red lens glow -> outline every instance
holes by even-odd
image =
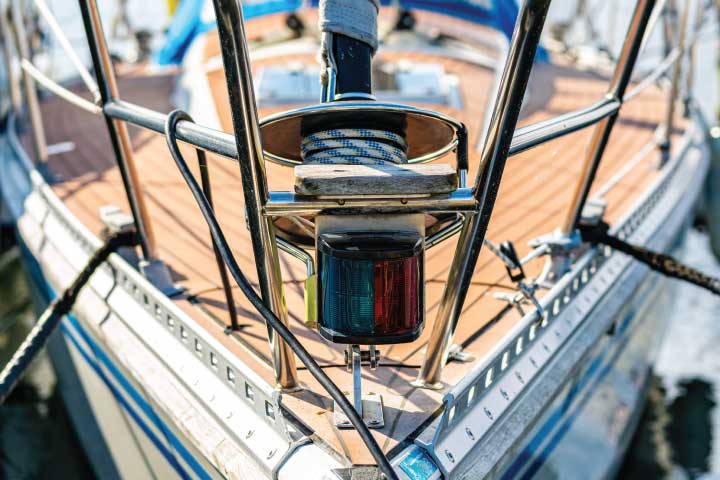
[[[424,307],[420,293],[421,283],[420,256],[401,259],[374,262],[374,301],[375,335],[387,335],[400,334],[411,331],[419,326],[422,320],[421,311]]]
[[[354,232],[350,234],[321,234],[318,241],[318,327],[322,336],[332,342],[350,344],[372,344],[376,345],[412,342],[420,335],[424,323],[423,240],[418,234],[405,232],[388,234]]]

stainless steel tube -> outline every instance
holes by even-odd
[[[668,56],[659,64],[644,78],[633,86],[633,88],[626,92],[623,103],[627,103],[644,92],[648,88],[653,85],[656,85],[658,82],[665,74],[680,58],[680,52],[678,48],[674,48]]]
[[[180,121],[177,126],[177,138],[195,147],[232,159],[237,159],[237,149],[234,136],[229,134],[187,121]],[[155,111],[142,106],[121,100],[114,100],[105,104],[104,109],[105,115],[163,134],[165,123],[167,119],[167,114]]]
[[[11,106],[16,117],[20,115],[22,106],[22,94],[20,88],[20,79],[14,67],[13,59],[14,57],[12,47],[13,43],[9,17],[10,13],[9,9],[4,8],[0,8],[0,34],[2,35],[3,53],[5,60],[7,75],[8,75],[9,91],[11,99]]]
[[[55,82],[44,74],[38,69],[27,59],[21,60],[21,66],[24,72],[32,76],[34,80],[46,89],[70,103],[93,114],[101,114],[103,110],[99,106],[74,93]]]
[[[22,77],[28,111],[32,127],[32,134],[33,144],[36,155],[36,161],[38,165],[45,165],[48,158],[46,137],[38,100],[34,79],[24,71],[22,71]],[[22,2],[15,1],[11,8],[15,30],[15,38],[17,49],[21,58],[31,61],[31,53],[29,47],[29,41],[25,27]]]
[[[269,198],[252,77],[240,0],[213,0],[216,16],[231,110],[246,207],[246,213],[251,235],[262,298],[284,324],[289,325],[272,219],[263,215],[263,209]],[[295,358],[289,346],[277,336],[274,330],[268,326],[268,333],[276,380],[282,389],[296,389],[298,384]]]
[[[610,98],[605,98],[590,106],[521,128],[516,131],[508,154],[512,156],[552,140],[569,134],[594,124],[607,117],[616,113],[620,107],[620,102]]]
[[[684,115],[686,118],[690,116],[690,106],[692,99],[692,91],[695,78],[695,67],[697,59],[697,51],[698,35],[703,23],[703,17],[704,11],[702,3],[702,0],[698,0],[695,4],[696,12],[695,20],[690,38],[690,44],[688,47],[689,51],[688,58],[687,74],[685,82],[685,95],[683,100],[684,104]]]
[[[71,45],[65,34],[53,15],[50,9],[44,0],[33,0],[38,12],[40,13],[54,35],[56,40],[76,69],[82,80],[90,91],[92,95],[94,103],[98,103],[101,99],[98,87],[97,85],[76,52]]]
[[[610,85],[609,98],[615,99],[622,103],[643,41],[648,23],[655,5],[655,0],[638,0]],[[571,203],[571,208],[562,227],[563,232],[567,235],[571,235],[574,231],[579,220],[608,141],[619,112],[616,113],[602,120],[595,128],[584,161],[582,169],[582,175],[575,189]]]
[[[131,143],[125,123],[114,119],[106,114],[105,119],[112,144],[139,237],[144,260],[151,261],[157,259],[156,242],[150,219],[148,214],[135,165]],[[97,5],[96,0],[79,0],[80,7],[94,69],[103,105],[114,100],[118,97],[118,89],[113,67],[107,46]]]
[[[499,88],[499,92],[485,142],[473,194],[479,204],[478,213],[468,215],[460,235],[447,282],[428,344],[426,355],[415,385],[430,388],[438,387],[454,334],[483,242],[509,152],[535,55],[551,0],[526,0],[519,13]]]
[[[690,6],[690,2],[685,2],[683,8],[683,12],[677,40],[679,53],[679,56],[674,65],[671,81],[670,91],[666,113],[663,125],[663,138],[660,145],[661,153],[661,167],[669,159],[674,125],[674,120],[682,76],[683,63],[685,59],[687,30],[689,18]]]

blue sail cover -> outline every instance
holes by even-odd
[[[403,8],[436,12],[492,27],[506,35],[510,39],[519,10],[516,0],[400,0],[399,2],[391,0],[381,0],[382,6],[395,6],[399,5]],[[201,14],[207,0],[181,0],[180,4],[167,33],[165,46],[157,53],[155,60],[160,64],[173,64],[180,63],[190,44],[196,36],[215,27],[215,22],[203,21]],[[262,16],[284,12],[290,12],[308,6],[317,7],[319,0],[243,0],[243,13],[245,20]],[[546,54],[540,51],[537,58],[543,58]]]
[[[477,23],[490,26],[505,34],[509,40],[512,35],[518,12],[518,6],[515,0],[400,0],[399,5],[404,8],[430,11],[444,14]],[[381,0],[382,5],[390,6],[393,2],[389,0]]]
[[[192,41],[199,35],[213,28],[202,21],[202,13],[205,0],[181,0],[176,10],[171,23],[165,35],[165,42],[162,48],[155,54],[154,61],[160,65],[167,65],[180,64]]]

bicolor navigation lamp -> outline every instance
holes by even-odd
[[[328,233],[319,235],[317,242],[318,288],[318,327],[322,336],[333,343],[373,345],[403,343],[415,340],[421,333],[424,318],[423,255],[424,238],[416,232],[354,232],[350,233]]]
[[[321,215],[316,218],[316,254],[317,276],[315,317],[320,335],[331,343],[346,345],[346,366],[353,374],[354,405],[370,427],[379,428],[384,425],[381,395],[363,395],[361,388],[361,369],[364,364],[372,369],[378,367],[379,353],[375,346],[411,342],[421,335],[424,324],[425,305],[424,296],[424,257],[425,241],[424,218],[422,214],[399,215],[353,215],[331,216]],[[338,427],[351,427],[345,416],[337,407],[334,419]]]

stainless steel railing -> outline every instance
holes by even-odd
[[[670,94],[666,111],[666,115],[663,124],[663,139],[660,145],[661,151],[661,165],[665,163],[669,158],[672,140],[675,115],[677,101],[679,100],[678,95],[681,87],[683,68],[683,61],[677,61],[674,65],[671,81]],[[687,2],[683,9],[679,30],[677,34],[677,40],[680,59],[685,57],[687,31],[689,20],[690,6]]]
[[[93,103],[97,104],[101,99],[98,85],[77,54],[67,38],[44,0],[32,0],[35,6],[47,24],[62,49],[75,68],[84,83],[92,95]]]
[[[32,125],[32,139],[37,161],[41,165],[45,165],[48,158],[47,145],[44,127],[38,102],[36,88],[32,77],[23,70],[22,77],[23,86],[28,112]],[[13,31],[15,35],[15,45],[21,59],[30,60],[30,51],[28,41],[28,36],[25,27],[25,21],[22,8],[16,1],[10,9],[13,21]]]
[[[575,230],[588,196],[613,128],[618,116],[619,111],[599,121],[596,127],[590,142],[582,169],[582,176],[575,189],[571,203],[571,207],[562,228],[565,235],[572,235]],[[647,25],[655,5],[655,0],[638,0],[621,53],[617,62],[610,85],[611,87],[607,97],[622,103],[645,35]]]
[[[14,42],[11,27],[10,10],[5,8],[4,4],[0,1],[0,35],[2,39],[3,53],[8,79],[11,104],[14,114],[19,116],[22,106],[22,95],[20,87],[20,82],[13,61],[14,60],[12,46]]]
[[[28,59],[21,59],[21,67],[26,74],[30,76],[38,83],[58,96],[80,108],[94,114],[102,114],[102,109],[97,104],[89,101],[69,90],[59,85],[40,71]]]
[[[483,242],[515,130],[530,73],[551,0],[528,0],[523,5],[518,16],[508,55],[499,87],[498,96],[484,145],[472,197],[478,202],[477,211],[467,216],[458,241],[447,281],[428,343],[424,361],[416,381],[417,385],[429,388],[438,388],[443,368],[446,363],[452,341]]]
[[[263,209],[269,198],[258,118],[241,6],[238,0],[213,0],[221,44],[225,46],[222,53],[236,143],[245,199],[246,214],[252,238],[253,250],[263,300],[284,324],[289,325],[273,224],[271,218],[263,214]],[[284,389],[294,389],[298,388],[295,358],[291,350],[272,328],[268,327],[268,335],[277,383]]]
[[[223,58],[234,126],[234,136],[181,120],[177,126],[177,138],[195,147],[237,161],[241,171],[253,246],[263,299],[282,320],[287,323],[272,216],[312,214],[329,209],[355,208],[381,212],[440,211],[464,213],[464,218],[457,249],[418,381],[423,386],[434,386],[440,379],[494,204],[507,157],[596,124],[585,165],[585,171],[577,186],[573,204],[564,229],[571,232],[584,205],[613,126],[623,103],[629,101],[665,75],[669,69],[684,61],[685,48],[672,49],[665,60],[632,90],[626,92],[637,56],[642,46],[655,0],[639,0],[611,85],[609,95],[590,106],[537,124],[514,130],[550,0],[529,0],[524,3],[517,22],[474,187],[463,188],[444,199],[368,200],[342,205],[335,201],[310,202],[289,192],[269,192],[264,173],[265,168],[241,8],[239,0],[214,0],[220,40],[224,46]],[[156,248],[152,228],[142,196],[126,127],[128,122],[163,134],[167,115],[120,99],[95,0],[79,0],[95,73],[95,82],[80,73],[89,88],[96,84],[99,98],[95,104],[56,84],[32,65],[28,52],[18,45],[22,59],[26,95],[38,151],[45,147],[33,80],[79,107],[104,116],[135,221],[142,238],[143,256],[154,259]],[[269,337],[276,380],[281,387],[291,390],[297,386],[295,360],[290,350],[269,329]],[[15,7],[13,21],[19,23],[19,10]],[[21,30],[17,30],[17,38],[24,38]],[[9,28],[0,24],[6,36]]]
[[[157,260],[157,247],[154,233],[142,192],[133,156],[133,152],[126,124],[105,114],[105,120],[130,207],[139,236],[143,257],[148,261]],[[103,31],[96,0],[79,0],[80,7],[96,78],[99,89],[100,99],[103,105],[118,97],[119,93],[112,63]]]

